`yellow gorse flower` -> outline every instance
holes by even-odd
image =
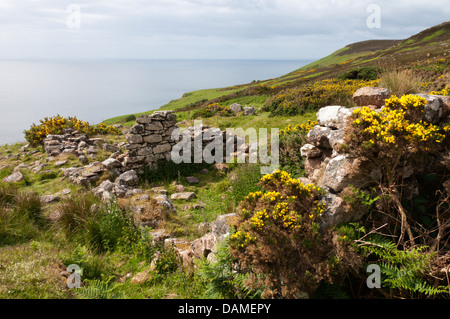
[[[416,123],[411,123],[406,117],[406,111],[413,109],[422,111],[427,102],[423,97],[410,95],[406,95],[399,98],[394,96],[386,100],[386,107],[378,112],[367,107],[358,108],[353,111],[354,120],[353,125],[360,128],[362,133],[366,134],[368,143],[372,145],[378,143],[382,143],[388,145],[396,145],[400,140],[404,140],[409,143],[422,142],[433,142],[440,143],[444,140],[445,135],[441,133],[441,129],[437,126],[423,121]]]

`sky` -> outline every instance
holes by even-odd
[[[227,59],[247,59],[296,60],[321,58],[351,43],[373,39],[404,39],[425,29],[449,20],[450,12],[448,0],[301,0],[70,0],[0,0],[0,59]]]

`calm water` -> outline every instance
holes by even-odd
[[[180,98],[183,93],[199,89],[214,88],[247,83],[253,80],[263,80],[284,75],[312,61],[259,61],[223,60],[200,61],[136,60],[96,61],[59,61],[55,62],[43,61],[0,61],[0,145],[13,143],[24,140],[23,131],[29,128],[32,123],[38,124],[40,119],[58,114],[65,116],[74,116],[94,124],[112,117],[156,109],[174,99]]]

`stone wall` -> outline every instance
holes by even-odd
[[[384,99],[390,97],[388,90],[381,88],[364,88],[355,92],[353,99],[357,107],[353,108],[347,108],[343,106],[328,106],[320,109],[317,113],[317,124],[308,134],[308,143],[301,148],[301,153],[305,160],[305,171],[308,178],[304,183],[312,183],[325,189],[326,193],[325,198],[327,206],[326,211],[327,215],[324,219],[327,225],[359,220],[365,213],[365,207],[350,211],[344,201],[342,192],[351,185],[359,187],[369,181],[381,178],[382,172],[365,164],[361,159],[352,157],[341,149],[344,137],[344,130],[347,120],[351,115],[354,109],[364,105],[379,111],[383,106]],[[450,98],[445,96],[419,95],[426,98],[428,102],[424,109],[424,120],[431,123],[436,124],[443,122],[448,122],[450,113]],[[405,183],[408,187],[403,188],[405,198],[412,198],[418,195],[418,183],[414,176],[420,174],[426,168],[408,165],[399,168]],[[430,161],[429,166],[433,165]]]
[[[156,165],[159,160],[169,160],[173,145],[177,142],[172,140],[172,132],[177,128],[177,116],[171,111],[157,111],[150,115],[141,115],[136,120],[137,124],[134,125],[126,136],[128,144],[123,147],[129,152],[124,161],[123,166],[127,169],[140,170],[146,166]]]
[[[124,170],[138,170],[142,169],[146,166],[155,166],[159,160],[171,160],[171,153],[174,145],[180,142],[185,138],[190,144],[190,150],[191,156],[189,160],[192,163],[196,163],[195,156],[199,154],[196,148],[196,141],[201,141],[201,148],[202,154],[206,147],[217,138],[223,142],[222,157],[213,161],[216,163],[226,163],[227,159],[226,147],[228,142],[233,145],[233,152],[227,155],[234,157],[237,156],[248,157],[249,152],[253,151],[256,152],[256,147],[251,147],[245,143],[245,140],[235,135],[229,135],[226,131],[204,125],[193,127],[189,127],[179,134],[179,139],[172,139],[172,133],[178,128],[176,115],[169,111],[156,111],[153,115],[142,115],[136,119],[137,124],[134,125],[126,136],[128,143],[123,147],[128,151],[123,163]],[[214,147],[211,147],[212,155],[215,155],[214,151]],[[182,156],[183,152],[178,153]]]

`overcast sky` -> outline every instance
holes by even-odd
[[[192,59],[314,59],[323,57],[350,43],[372,39],[401,39],[406,38],[424,29],[449,20],[450,8],[448,0],[385,0],[375,1],[353,0],[88,0],[0,0],[0,58],[72,59],[77,58],[159,58]]]

